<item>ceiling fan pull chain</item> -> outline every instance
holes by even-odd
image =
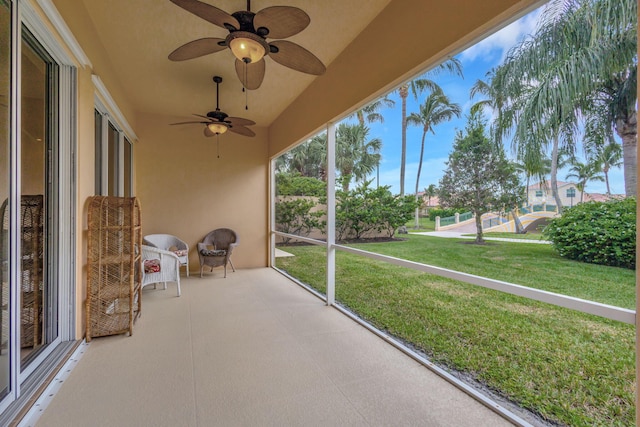
[[[245,110],[248,110],[248,90],[245,89],[245,87],[248,82],[248,73],[247,66],[248,66],[247,62],[244,62],[244,72],[245,76],[244,77],[245,83],[243,86],[243,90],[245,93]]]
[[[217,158],[220,158],[219,151],[219,134],[216,134],[216,138],[217,152]]]

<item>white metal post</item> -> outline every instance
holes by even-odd
[[[276,228],[275,220],[276,192],[275,169],[276,160],[274,157],[269,163],[269,193],[270,191],[269,201],[269,267],[275,267],[275,248],[276,236],[274,232]]]
[[[327,226],[327,245],[326,286],[327,305],[332,306],[335,302],[335,208],[335,124],[331,122],[327,124]]]

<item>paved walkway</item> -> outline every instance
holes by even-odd
[[[462,232],[458,231],[435,231],[433,232],[416,232],[410,234],[433,236],[437,237],[450,238],[475,239],[475,236],[469,236],[470,233],[475,233],[475,231],[466,231]],[[485,234],[484,240],[491,241],[501,241],[522,243],[545,244],[550,244],[550,241],[540,240],[519,239],[515,238],[506,238],[488,237],[487,238]]]

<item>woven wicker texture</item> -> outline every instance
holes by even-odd
[[[189,247],[187,243],[175,236],[167,234],[151,234],[143,237],[143,244],[165,250],[175,252],[180,261],[180,265],[186,267],[186,275],[189,276],[189,260],[188,255],[189,251]]]
[[[143,287],[150,284],[162,283],[164,288],[167,289],[167,282],[175,282],[177,286],[177,296],[181,296],[180,281],[180,258],[174,252],[143,244],[142,247],[142,257],[144,265],[141,286]],[[152,268],[148,272],[146,267],[150,261],[155,261]],[[157,264],[157,269],[155,268]]]
[[[226,228],[219,228],[208,233],[198,245],[198,253],[200,264],[200,277],[202,277],[204,266],[209,266],[212,272],[214,267],[224,266],[224,276],[226,279],[227,267],[227,263],[231,264],[232,269],[235,273],[235,269],[231,258],[232,252],[235,247],[239,245],[239,237],[234,230]],[[227,251],[223,254],[217,255],[206,255],[210,249]]]
[[[20,216],[21,226],[20,230],[21,252],[20,311],[20,337],[21,347],[36,347],[42,343],[42,322],[43,290],[44,284],[43,280],[44,230],[43,223],[45,214],[44,209],[44,195],[23,195],[21,199]],[[4,252],[7,247],[7,242],[9,227],[9,217],[8,200],[5,200],[0,209],[0,217],[2,221],[2,231],[0,235],[0,246],[2,250],[2,263],[3,291],[0,295],[0,306],[4,307],[8,297],[8,289],[4,290],[4,284],[9,272],[4,270],[8,267],[8,254]],[[0,316],[0,343],[7,334],[1,327],[7,324]]]
[[[88,270],[87,293],[87,322],[86,337],[89,342],[92,337],[118,334],[128,332],[132,335],[134,322],[141,310],[140,287],[142,274],[141,253],[141,222],[140,207],[136,198],[111,197],[107,196],[95,196],[90,199],[88,215]]]

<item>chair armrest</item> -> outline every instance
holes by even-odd
[[[188,244],[180,239],[176,238],[176,243],[175,245],[177,249],[182,250],[189,250],[189,248]]]
[[[237,245],[238,247],[239,242],[237,241],[233,243],[230,243],[227,252],[228,252],[228,256],[230,256],[233,250]]]
[[[171,251],[168,251],[151,246],[142,244],[142,259],[144,260],[157,258],[155,259],[161,259],[164,257],[174,258],[179,263],[179,258],[176,254]]]
[[[142,243],[146,246],[155,248],[157,247],[153,242],[149,241],[145,238],[143,238]]]
[[[176,282],[178,285],[178,295],[180,295],[179,285],[180,283],[180,264],[179,257],[172,252],[146,245],[142,245],[142,254],[143,264],[147,261],[152,260],[158,260],[160,269],[157,271],[151,271],[147,272],[143,265],[141,274],[141,286],[143,287],[149,284],[156,283],[165,283],[165,289],[166,287],[166,282]]]

